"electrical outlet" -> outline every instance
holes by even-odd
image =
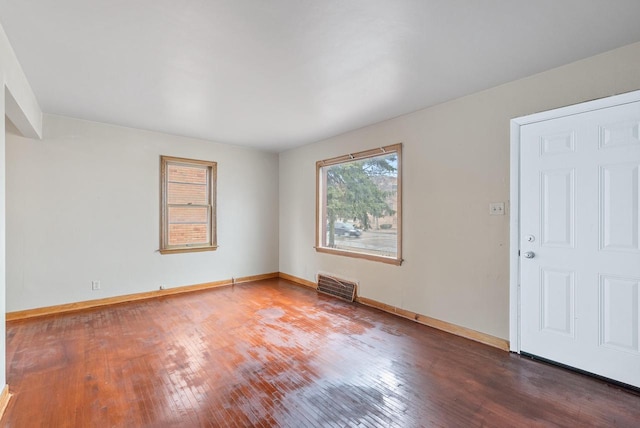
[[[505,215],[505,203],[503,202],[497,202],[493,203],[490,203],[489,208],[489,214],[492,215]]]
[[[101,284],[99,280],[93,280],[91,284],[92,286],[92,290],[95,291],[102,289],[101,288]]]

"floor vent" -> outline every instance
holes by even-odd
[[[318,277],[317,291],[326,294],[340,298],[350,302],[353,302],[355,298],[357,285],[355,282],[337,278],[323,274],[319,274]]]

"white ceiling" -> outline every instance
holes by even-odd
[[[0,19],[44,112],[277,151],[306,144],[513,80],[640,40],[640,0],[198,0],[0,0]]]

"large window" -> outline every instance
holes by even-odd
[[[161,254],[170,253],[213,250],[217,248],[216,242],[215,201],[216,173],[216,162],[210,162],[161,156]]]
[[[316,251],[369,259],[398,265],[402,263],[401,249],[401,143],[380,148],[320,161],[316,163],[317,179]]]

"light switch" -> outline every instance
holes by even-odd
[[[505,215],[505,203],[503,202],[497,202],[493,203],[490,203],[489,208],[489,214],[492,215]]]

